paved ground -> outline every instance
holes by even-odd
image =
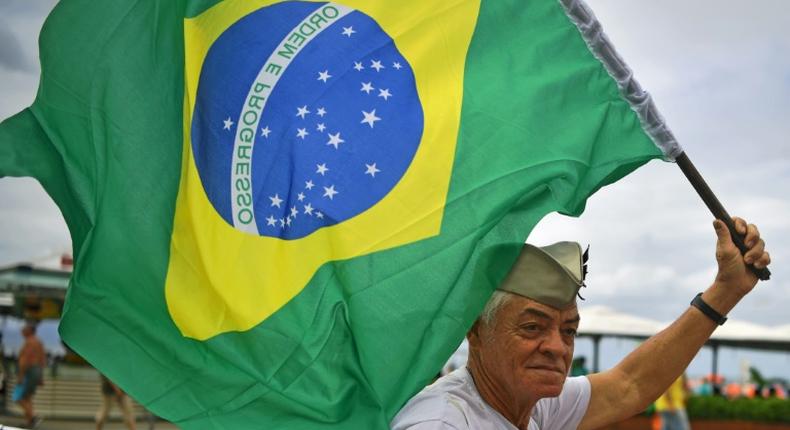
[[[95,424],[91,421],[67,420],[57,420],[45,418],[35,430],[90,430],[95,429]],[[173,424],[161,421],[156,422],[152,425],[147,422],[142,420],[137,420],[137,430],[177,430],[178,428]],[[24,421],[21,417],[17,417],[0,415],[0,430],[10,427],[16,427],[21,428]],[[121,430],[126,428],[120,421],[111,421],[102,428],[105,430]]]

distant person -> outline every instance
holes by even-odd
[[[741,396],[742,389],[741,385],[735,382],[731,382],[725,385],[724,390],[725,395],[729,400],[733,400]]]
[[[46,364],[46,355],[43,345],[35,333],[35,326],[29,323],[24,326],[21,331],[24,338],[24,342],[19,352],[18,365],[18,374],[17,378],[18,382],[13,394],[13,400],[18,403],[23,410],[25,419],[26,427],[35,428],[40,422],[42,418],[34,416],[33,403],[33,397],[39,385],[43,385],[43,370]]]
[[[584,376],[589,374],[589,369],[585,366],[586,359],[583,355],[573,360],[571,367],[570,377],[580,376]]]
[[[688,392],[685,374],[683,374],[672,383],[665,393],[660,396],[655,403],[656,411],[660,417],[661,423],[660,430],[691,430],[686,411],[686,400]]]
[[[114,403],[117,403],[122,413],[124,422],[127,428],[131,430],[135,430],[136,426],[135,417],[132,408],[131,399],[116,385],[105,376],[100,374],[101,380],[101,389],[103,401],[96,415],[96,429],[101,430],[108,417],[111,408]]]
[[[757,386],[753,383],[746,383],[743,387],[743,396],[747,398],[752,399],[756,397],[757,395]]]
[[[713,384],[709,378],[705,377],[700,385],[697,390],[697,394],[701,396],[712,396],[713,394]]]

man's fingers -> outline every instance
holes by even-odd
[[[758,240],[760,236],[758,228],[753,224],[748,224],[747,229],[746,235],[744,241],[745,244],[749,247],[753,247]]]
[[[750,248],[748,252],[744,256],[744,260],[747,264],[751,264],[759,260],[764,252],[765,246],[765,242],[760,238],[755,245]]]
[[[756,268],[761,269],[767,267],[770,263],[771,261],[770,256],[768,252],[764,252],[757,261],[753,264]]]
[[[747,223],[741,218],[737,217],[733,217],[732,219],[734,223],[736,232],[744,236],[747,232]]]
[[[765,244],[764,240],[760,238],[760,233],[758,228],[753,224],[749,224],[741,218],[737,217],[733,217],[733,219],[737,232],[744,235],[744,242],[749,249],[744,256],[744,262],[752,265],[758,269],[762,269],[766,267],[770,264],[770,257],[769,253],[765,251]]]
[[[744,236],[744,242],[747,247],[751,248],[755,246],[758,242],[760,238],[760,233],[758,228],[753,224],[749,224],[743,219],[739,217],[733,217],[732,219],[735,226],[735,231]]]
[[[715,230],[717,236],[720,243],[725,242],[731,241],[730,233],[725,223],[718,219],[713,221],[713,226]]]

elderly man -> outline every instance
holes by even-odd
[[[579,244],[564,242],[543,248],[524,245],[516,262],[467,335],[470,351],[467,366],[447,375],[412,398],[392,421],[392,430],[465,429],[511,429],[532,430],[595,429],[618,421],[642,411],[663,392],[683,371],[717,326],[725,322],[724,316],[756,285],[757,279],[745,264],[763,268],[771,262],[756,227],[736,218],[736,230],[745,236],[748,251],[743,257],[733,243],[726,227],[720,220],[713,223],[718,239],[716,250],[718,272],[711,286],[692,300],[691,306],[667,328],[645,342],[615,367],[607,371],[586,376],[567,378],[573,354],[575,336],[580,319],[575,299],[585,273]]]

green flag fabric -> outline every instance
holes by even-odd
[[[496,244],[522,242],[541,217],[553,211],[579,216],[589,195],[654,158],[670,158],[677,149],[646,94],[636,85],[582,2],[549,0],[277,2],[260,0],[87,1],[61,0],[48,18],[40,36],[41,82],[34,104],[0,124],[0,176],[32,176],[39,180],[63,213],[72,235],[75,266],[59,331],[65,342],[153,412],[186,428],[385,429],[400,407],[435,375],[463,337],[510,264],[484,252]],[[662,152],[654,141],[671,143]]]

